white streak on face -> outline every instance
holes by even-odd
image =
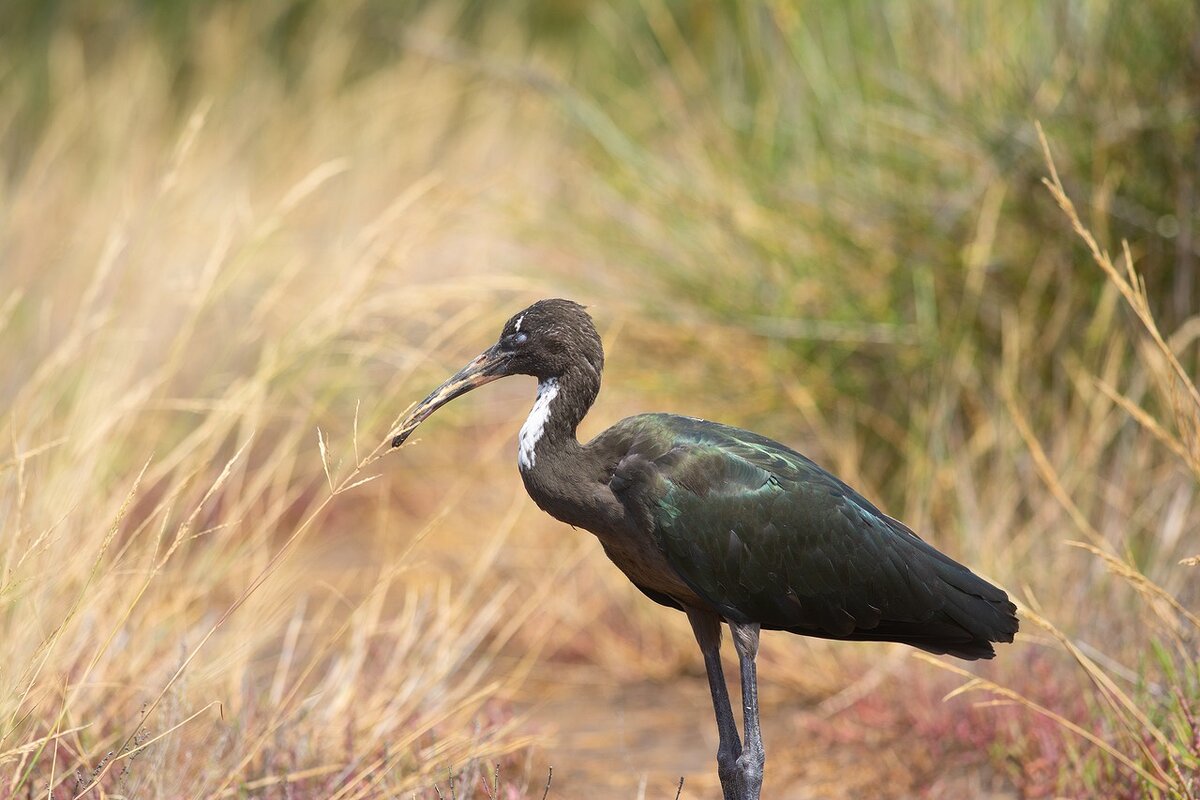
[[[536,447],[544,432],[545,425],[549,418],[551,402],[557,397],[559,389],[557,378],[549,378],[539,383],[537,396],[532,409],[519,434],[518,464],[521,470],[532,469],[536,461]]]
[[[523,321],[524,313],[518,317],[514,325],[514,332],[520,332],[520,327]]]

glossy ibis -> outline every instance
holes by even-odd
[[[717,423],[666,413],[643,414],[622,420],[585,444],[578,443],[575,431],[600,391],[603,353],[600,337],[584,307],[564,299],[540,300],[509,319],[496,342],[423,400],[402,423],[392,445],[399,446],[435,409],[477,387],[510,374],[537,377],[537,397],[519,436],[518,465],[525,487],[538,506],[559,520],[595,533],[609,558],[650,599],[686,613],[703,654],[719,732],[718,771],[726,800],[758,799],[765,760],[759,725],[755,661],[761,628],[830,639],[902,642],[933,653],[968,659],[993,658],[993,642],[1011,642],[1019,626],[1007,594],[918,538],[909,528],[881,512],[852,488],[798,452],[763,436]],[[722,620],[729,624],[740,664],[745,740],[739,738],[719,657]]]

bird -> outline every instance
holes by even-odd
[[[759,717],[756,659],[762,629],[835,640],[898,642],[932,653],[970,660],[993,658],[995,643],[1012,642],[1019,626],[1015,606],[1004,592],[929,544],[831,473],[797,451],[756,433],[688,416],[649,412],[623,419],[583,444],[575,431],[599,394],[604,358],[602,340],[584,306],[566,299],[543,299],[510,317],[494,343],[415,406],[393,430],[392,447],[398,447],[438,408],[472,390],[506,376],[525,375],[537,378],[536,400],[518,435],[518,468],[528,494],[541,509],[563,522],[596,535],[608,557],[649,600],[686,613],[704,660],[718,730],[717,771],[725,800],[759,800],[765,760]],[[744,731],[738,731],[720,658],[723,622],[729,628],[740,666]]]

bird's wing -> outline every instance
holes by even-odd
[[[825,637],[901,641],[936,652],[949,652],[966,657],[988,657],[993,652],[989,641],[1011,641],[1017,626],[1015,611],[1006,594],[918,538],[912,531],[884,514],[847,485],[799,453],[756,434],[705,421],[671,415],[643,415],[620,423],[626,447],[609,483],[618,499],[653,532],[665,557],[689,587],[731,620]]]

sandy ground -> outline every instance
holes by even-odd
[[[554,767],[551,798],[675,798],[680,776],[685,777],[681,798],[720,798],[715,761],[717,738],[706,681],[699,673],[668,683],[579,683],[590,678],[547,667],[530,682],[529,693],[543,697],[520,710],[528,715],[532,727],[546,730],[552,743],[536,752],[530,774],[543,776],[550,765]],[[986,769],[957,769],[941,774],[921,757],[919,742],[905,741],[900,731],[893,746],[881,749],[832,745],[804,732],[824,712],[818,706],[771,685],[769,676],[760,678],[762,715],[767,761],[763,793],[764,798],[897,798],[904,797],[1008,799],[1020,796],[1008,782]]]

